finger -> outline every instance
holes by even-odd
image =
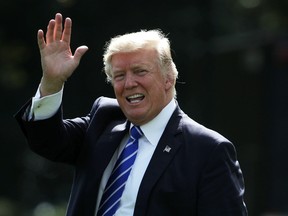
[[[47,25],[46,40],[47,44],[48,44],[54,41],[53,35],[55,24],[55,20],[53,19],[52,18],[49,22],[48,27]]]
[[[62,15],[59,13],[58,12],[55,16],[55,20],[54,35],[54,40],[60,40],[62,35]]]
[[[79,63],[83,55],[87,52],[88,48],[87,46],[81,46],[77,48],[74,54],[74,58],[75,62]]]
[[[68,43],[69,45],[70,43],[71,38],[72,24],[72,20],[70,18],[66,18],[65,20],[63,33],[62,36],[62,40]]]
[[[44,37],[44,33],[43,30],[39,29],[41,30],[38,30],[37,36],[38,46],[41,51],[46,45]]]

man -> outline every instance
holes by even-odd
[[[153,216],[198,215],[206,216],[210,215],[231,216],[248,215],[243,199],[244,193],[243,176],[237,159],[235,149],[231,142],[216,132],[206,128],[189,118],[180,108],[176,100],[175,84],[178,73],[171,57],[169,40],[158,30],[136,32],[115,37],[108,42],[104,56],[104,69],[115,93],[116,99],[101,97],[95,100],[90,113],[84,117],[63,120],[61,102],[64,83],[70,77],[88,48],[84,46],[77,48],[73,56],[70,49],[71,19],[66,19],[62,30],[62,15],[58,13],[48,24],[46,39],[42,30],[38,30],[38,42],[41,55],[43,74],[37,94],[15,115],[33,151],[53,161],[68,163],[75,167],[75,175],[67,212],[67,216],[118,215]],[[124,172],[111,181],[111,179],[120,165],[133,159],[125,173],[126,179],[117,188],[114,183],[124,176]],[[135,141],[137,148],[125,160],[118,162],[127,146],[132,146]],[[126,145],[130,128],[134,128],[138,126],[137,131],[139,138],[132,134],[133,140]],[[116,194],[112,204],[107,205]],[[113,189],[112,193],[107,195],[108,191]],[[113,168],[116,162],[118,168]]]

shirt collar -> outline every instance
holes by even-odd
[[[172,99],[162,110],[156,117],[149,122],[141,126],[140,127],[148,141],[153,145],[157,145],[163,133],[166,126],[176,107],[176,103],[174,99]]]

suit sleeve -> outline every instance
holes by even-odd
[[[36,121],[29,121],[25,118],[23,118],[31,105],[31,100],[24,105],[14,117],[15,117],[30,147],[32,151],[50,160],[60,162],[71,164],[75,164],[80,151],[81,150],[86,129],[88,127],[90,118],[90,114],[84,117],[66,120],[63,120],[62,107],[59,108],[55,115],[50,118],[42,120]]]
[[[205,216],[213,216],[217,215],[222,216],[247,216],[247,210],[245,204],[243,200],[244,192],[244,182],[242,172],[239,164],[237,160],[236,152],[234,146],[229,142],[222,142],[215,147],[214,151],[212,151],[205,167],[201,176],[199,191],[198,215]]]

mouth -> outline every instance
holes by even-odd
[[[135,94],[133,95],[129,95],[131,96],[126,97],[126,99],[129,103],[134,104],[138,103],[143,100],[145,96],[142,94]]]

